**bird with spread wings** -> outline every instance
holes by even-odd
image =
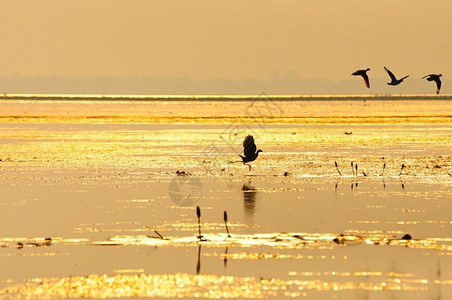
[[[257,150],[257,148],[255,144],[254,139],[252,135],[247,135],[243,141],[244,155],[245,156],[239,155],[241,157],[243,164],[246,164],[255,160],[258,156],[260,152],[264,152],[261,149]],[[252,166],[248,164],[250,171]]]

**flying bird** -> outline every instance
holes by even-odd
[[[400,84],[405,79],[410,76],[408,75],[400,79],[397,79],[391,71],[385,67],[384,68],[390,77],[392,81],[386,84],[395,86]]]
[[[352,75],[357,76],[362,76],[362,77],[367,88],[370,88],[370,84],[369,79],[367,73],[370,69],[370,68],[365,69],[367,70],[358,70],[353,73],[352,74]]]
[[[253,136],[249,135],[244,139],[243,143],[244,151],[244,156],[240,155],[239,156],[241,157],[243,164],[247,164],[247,163],[255,160],[260,152],[264,152],[261,149],[257,150],[257,148],[255,144]],[[248,165],[250,169],[251,171],[251,165]]]
[[[422,78],[422,79],[427,78],[428,81],[435,81],[437,88],[436,93],[439,94],[441,86],[441,82],[440,77],[442,77],[442,74],[430,74],[423,77]]]

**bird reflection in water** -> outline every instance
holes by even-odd
[[[256,202],[257,190],[252,186],[250,180],[248,183],[244,183],[241,190],[243,193],[243,198],[244,210],[245,216],[252,219],[255,213],[255,206]]]

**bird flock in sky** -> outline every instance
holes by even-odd
[[[436,94],[440,93],[441,86],[441,82],[440,77],[442,77],[442,74],[430,74],[423,77],[422,78],[422,79],[426,78],[429,81],[434,81],[436,84],[437,89],[436,90]],[[370,89],[370,82],[367,73],[370,69],[371,68],[367,68],[367,69],[358,70],[352,73],[352,75],[356,76],[360,76],[363,78],[365,86]],[[399,79],[397,79],[393,73],[388,69],[384,67],[385,70],[388,74],[392,81],[386,84],[394,86],[398,85],[403,82],[403,80],[407,78],[410,75],[407,75]]]

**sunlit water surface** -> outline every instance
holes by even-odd
[[[133,297],[284,298],[304,296],[314,299],[447,299],[452,293],[452,101],[275,101],[261,96],[251,101],[4,101],[0,110],[0,298]],[[262,152],[251,168],[235,162],[243,149],[241,144],[246,134],[252,134]],[[196,206],[201,208],[200,229],[197,221]],[[225,227],[224,210],[228,218]]]

